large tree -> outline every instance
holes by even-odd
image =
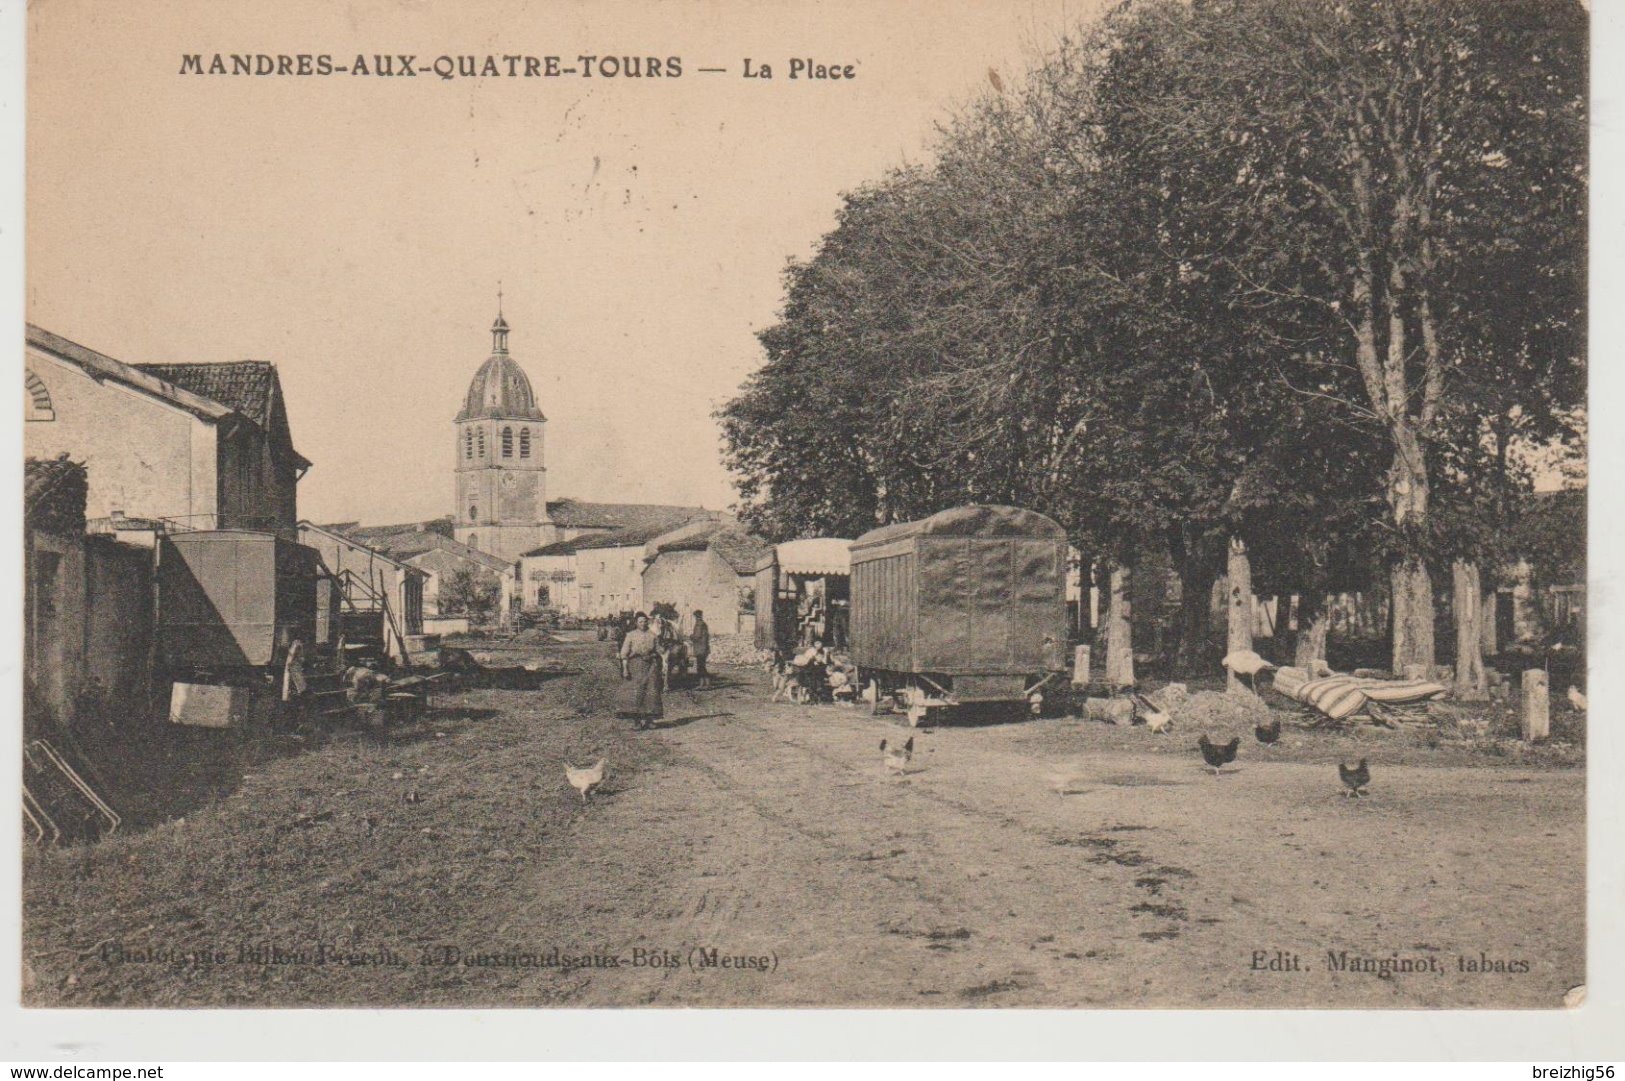
[[[1434,498],[1446,457],[1479,440],[1486,413],[1483,385],[1513,386],[1518,400],[1499,409],[1529,431],[1548,433],[1578,401],[1575,309],[1583,256],[1585,14],[1577,4],[1528,0],[1494,5],[1465,0],[1211,0],[1201,4],[1152,3],[1118,15],[1116,47],[1103,80],[1103,130],[1119,133],[1122,155],[1160,179],[1162,248],[1183,274],[1210,287],[1217,311],[1243,314],[1260,348],[1255,374],[1335,406],[1339,422],[1377,442],[1386,456],[1381,519],[1390,564],[1394,667],[1434,662],[1431,560],[1438,554]]]

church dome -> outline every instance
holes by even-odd
[[[521,367],[508,355],[506,342],[509,327],[499,314],[493,326],[493,352],[475,374],[466,393],[464,405],[455,419],[458,423],[478,419],[507,419],[545,421],[545,417],[539,408],[529,379]]]

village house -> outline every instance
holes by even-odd
[[[630,610],[642,610],[646,604],[643,575],[651,543],[657,540],[672,540],[713,526],[721,516],[713,512],[677,526],[668,524],[629,529],[578,540],[575,551],[577,582],[581,605],[580,615],[587,618],[599,618]]]
[[[713,634],[728,635],[754,632],[754,577],[757,564],[768,547],[729,521],[719,521],[653,539],[647,546],[642,581],[643,596],[649,603],[668,602],[675,604],[686,622],[696,609],[703,610]]]
[[[582,609],[576,564],[576,550],[581,538],[558,541],[521,555],[518,566],[522,608],[530,609],[553,608],[566,615],[579,615]]]
[[[696,518],[718,514],[703,507],[678,505],[590,502],[570,498],[564,498],[547,504],[550,523],[544,544],[550,545],[554,543],[626,530],[659,527],[671,528]]]
[[[414,639],[425,633],[424,598],[427,573],[357,539],[307,521],[298,523],[298,539],[300,543],[317,551],[327,571],[338,578],[348,612],[377,613],[380,635],[389,654],[396,660],[407,661],[414,650]]]
[[[292,540],[297,530],[296,485],[311,464],[294,450],[277,370],[268,362],[130,365],[30,324],[25,335],[25,452],[41,459],[65,453],[88,468],[85,512],[93,532],[120,518],[144,519],[180,529],[233,528],[275,532]]]
[[[708,519],[717,513],[700,507],[650,504],[593,503],[568,499],[549,504],[550,527],[560,538],[523,554],[518,562],[521,604],[527,608],[549,607],[568,615],[584,615],[589,607],[579,584],[577,550],[583,543],[630,531],[648,535],[650,531],[671,529],[698,518]],[[628,539],[626,547],[637,545]],[[607,557],[599,556],[599,560],[607,563]]]
[[[441,589],[454,574],[465,571],[472,573],[476,579],[493,579],[499,584],[499,608],[495,614],[498,622],[505,622],[518,587],[518,572],[515,564],[457,541],[444,531],[451,523],[443,519],[429,522],[398,525],[329,527],[338,528],[348,537],[363,542],[424,573],[424,611],[430,630],[452,630],[457,628],[436,626],[437,622],[452,618],[462,618],[462,614],[447,611],[440,601]]]

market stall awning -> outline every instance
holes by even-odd
[[[776,546],[776,557],[782,574],[831,576],[849,576],[851,540],[836,538],[810,538],[782,543]]]

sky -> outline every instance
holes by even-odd
[[[311,2],[37,0],[30,6],[26,304],[29,321],[128,363],[271,359],[280,371],[297,449],[315,464],[300,486],[300,515],[316,520],[407,521],[452,512],[453,417],[474,371],[488,355],[500,281],[512,353],[528,373],[547,415],[548,497],[729,506],[736,497],[722,463],[714,412],[764,360],[754,334],[776,320],[786,260],[808,257],[833,223],[841,193],[929,153],[935,125],[988,85],[991,68],[1008,84],[1057,33],[1095,14],[1099,0],[758,0],[754,2]],[[681,57],[683,76],[676,78],[272,76],[182,75],[183,55],[326,53],[347,67],[357,54],[412,54],[420,70],[441,56],[594,56]],[[788,80],[791,58],[854,68],[851,81]],[[773,80],[743,78],[744,59],[773,67]]]

